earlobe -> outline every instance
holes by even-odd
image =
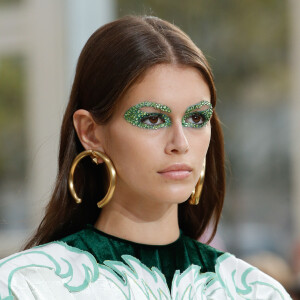
[[[73,115],[73,122],[76,132],[81,143],[83,147],[87,150],[95,150],[99,151],[104,152],[103,145],[101,137],[101,126],[96,123],[93,118],[91,114],[91,113],[86,110],[82,109],[78,109]]]

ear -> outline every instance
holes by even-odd
[[[95,150],[105,152],[103,146],[103,141],[102,126],[97,124],[94,120],[90,112],[83,109],[78,109],[73,115],[73,123],[79,139],[81,143],[86,150]],[[103,161],[99,159],[98,162],[100,163]]]

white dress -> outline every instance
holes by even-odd
[[[223,300],[227,299],[236,300],[242,299],[255,300],[285,300],[291,298],[282,286],[276,281],[256,268],[228,253],[221,253],[216,257],[215,264],[212,271],[203,271],[204,267],[200,267],[200,262],[195,264],[196,260],[191,260],[192,264],[180,271],[169,268],[173,275],[168,284],[165,276],[157,266],[149,268],[138,258],[131,255],[125,255],[120,252],[120,259],[105,260],[101,263],[91,253],[69,245],[61,241],[57,241],[33,248],[10,256],[0,261],[0,300],[11,300],[15,299],[26,300],[38,299],[43,300],[53,299],[57,300],[86,299],[155,300],[176,300]],[[187,237],[182,236],[171,246],[179,248],[178,244],[187,241],[208,251],[215,251],[210,247],[199,243]],[[112,244],[108,244],[117,252],[121,249],[115,249],[116,243],[126,252],[128,247],[121,240],[117,240]],[[92,240],[91,245],[99,251],[99,244]],[[82,232],[84,237],[88,237],[88,230]],[[186,252],[192,253],[193,249],[190,245]],[[175,255],[170,252],[165,252],[168,256]],[[181,253],[177,253],[176,257],[182,258]],[[100,238],[105,238],[109,241],[109,237],[101,236]],[[101,254],[105,249],[100,249]],[[165,255],[163,259],[167,259]]]

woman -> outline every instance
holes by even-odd
[[[214,108],[216,104],[216,93],[211,71],[203,54],[183,32],[174,25],[154,17],[139,17],[129,16],[103,26],[90,37],[79,58],[69,103],[64,116],[61,132],[58,175],[55,188],[44,217],[36,233],[26,246],[27,250],[0,261],[1,297],[30,299],[291,299],[278,282],[242,261],[227,253],[223,253],[196,241],[212,221],[214,228],[212,238],[216,231],[222,208],[225,188],[223,139],[220,123]]]

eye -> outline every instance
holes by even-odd
[[[141,123],[148,125],[156,125],[154,126],[160,125],[164,123],[165,123],[165,122],[164,118],[160,115],[156,114],[151,114],[153,115],[146,116],[141,119]]]
[[[208,110],[200,111],[195,111],[187,113],[183,118],[182,123],[183,126],[185,127],[200,128],[205,126],[209,121],[211,117],[213,112],[212,109],[206,109]]]
[[[186,119],[187,122],[197,124],[202,124],[205,120],[203,116],[202,117],[201,113],[195,112],[193,113],[187,118]]]

